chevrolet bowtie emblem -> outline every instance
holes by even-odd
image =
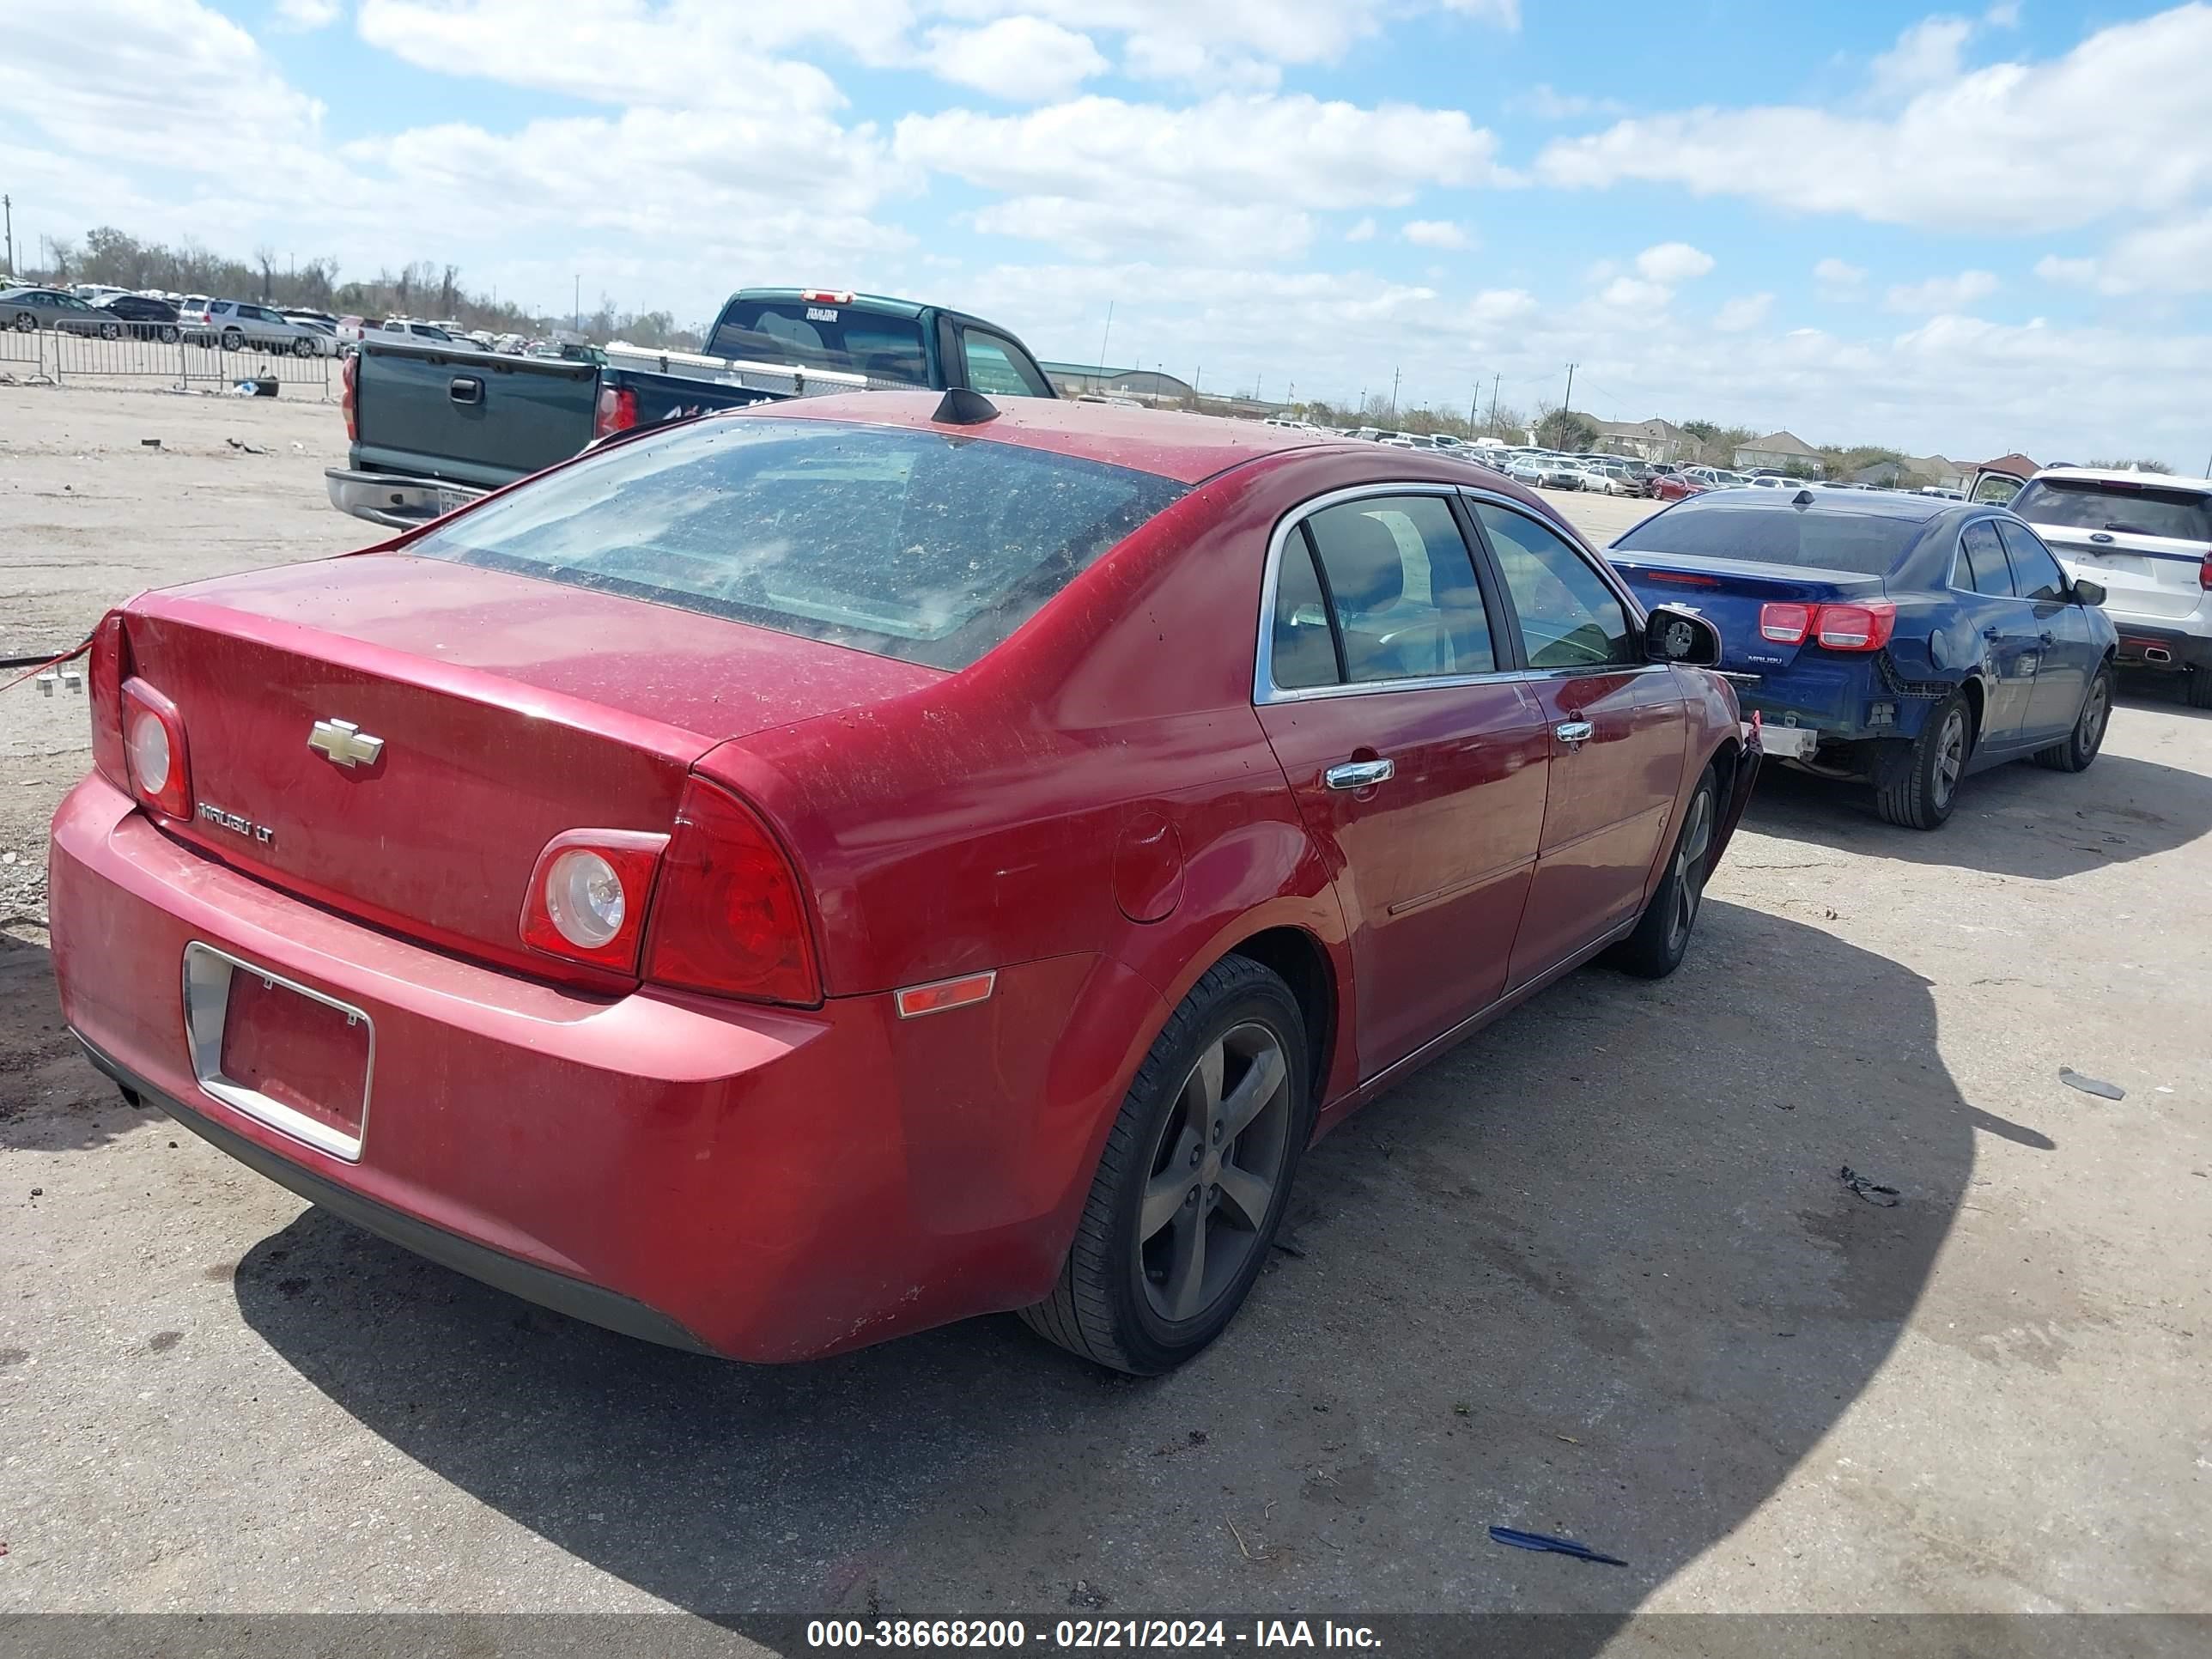
[[[359,764],[375,763],[384,745],[384,739],[362,732],[355,724],[343,720],[320,720],[313,724],[307,746],[322,753],[335,764],[349,769]]]

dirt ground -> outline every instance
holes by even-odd
[[[1182,1374],[1152,1383],[1103,1376],[990,1319],[800,1369],[752,1370],[647,1347],[527,1307],[351,1230],[118,1097],[68,1045],[35,926],[0,939],[0,1611],[589,1610],[1172,1613],[1520,1610],[1590,1613],[1576,1650],[1603,1649],[1631,1615],[1680,1612],[2212,1613],[2212,719],[2137,689],[2123,699],[2102,757],[2079,777],[2015,766],[1974,779],[1946,831],[1923,836],[1881,825],[1852,790],[1771,770],[1716,882],[1686,967],[1656,986],[1586,969],[1409,1080],[1316,1150],[1302,1173],[1289,1242],[1226,1339]],[[374,539],[324,504],[319,471],[343,450],[333,407],[0,387],[0,646],[12,655],[67,645],[137,587]],[[0,848],[37,865],[46,815],[85,764],[82,700],[0,693]],[[1573,1534],[1628,1561],[1620,1569],[1498,1548],[1490,1524]],[[1863,1202],[1837,1178],[1846,1164],[1899,1189],[1896,1208]],[[1605,538],[1636,504],[1565,497]],[[2112,1644],[2101,1650],[2185,1652],[2202,1627]],[[2117,1102],[2067,1087],[2062,1066],[2121,1085]],[[0,913],[38,915],[36,884],[15,877]]]

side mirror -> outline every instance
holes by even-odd
[[[2077,579],[2073,584],[2073,594],[2077,602],[2086,606],[2102,606],[2106,600],[2106,590],[2101,585],[2093,581]]]
[[[1682,605],[1662,604],[1650,611],[1645,627],[1645,649],[1648,660],[1716,668],[1723,659],[1723,641],[1717,628],[1701,614]]]

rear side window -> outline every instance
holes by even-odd
[[[972,327],[963,331],[961,338],[969,384],[976,392],[996,395],[1024,396],[1048,396],[1048,389],[1008,342]]]
[[[2137,534],[2212,544],[2212,498],[2197,492],[2124,481],[2080,481],[2067,479],[2038,479],[2031,481],[2010,502],[2011,511],[2032,524],[2062,528]]]
[[[2013,597],[2014,592],[2008,561],[1991,520],[1981,520],[1967,526],[1960,535],[1960,574],[1973,592],[1988,596]]]
[[[1791,506],[1787,497],[1772,502],[1678,506],[1639,524],[1613,544],[1620,549],[1886,576],[1895,568],[1924,528],[1921,520]]]
[[[1324,582],[1346,681],[1359,683],[1490,672],[1497,667],[1490,629],[1467,545],[1445,499],[1433,495],[1357,499],[1314,513],[1303,526]]]
[[[848,307],[787,301],[735,303],[726,309],[706,347],[715,356],[837,370],[902,385],[925,386],[929,378],[922,331],[919,319],[886,316]]]
[[[2069,593],[2069,583],[2050,552],[2024,527],[1999,520],[1996,526],[2012,568],[2017,594],[2040,603],[2062,603]]]
[[[411,544],[409,551],[635,597],[945,669],[965,668],[1005,639],[1109,549],[1185,493],[1182,486],[1147,473],[979,438],[815,422],[732,417],[629,442],[516,489]]]
[[[1571,668],[1640,662],[1625,606],[1586,562],[1559,536],[1527,516],[1484,501],[1470,503],[1485,533],[1515,608],[1529,666],[1539,669]]]

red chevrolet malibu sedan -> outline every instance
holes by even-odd
[[[434,1260],[617,1331],[751,1361],[804,1359],[994,1310],[1109,1367],[1160,1372],[1218,1335],[1253,1285],[1306,1146],[1406,1072],[1601,951],[1648,975],[1675,966],[1759,764],[1703,618],[1638,604],[1567,525],[1528,492],[1454,459],[1225,421],[1066,402],[878,392],[706,418],[601,448],[377,549],[145,594],[104,619],[94,645],[94,769],[58,812],[50,850],[53,952],[70,1028],[121,1087],[294,1191]]]

